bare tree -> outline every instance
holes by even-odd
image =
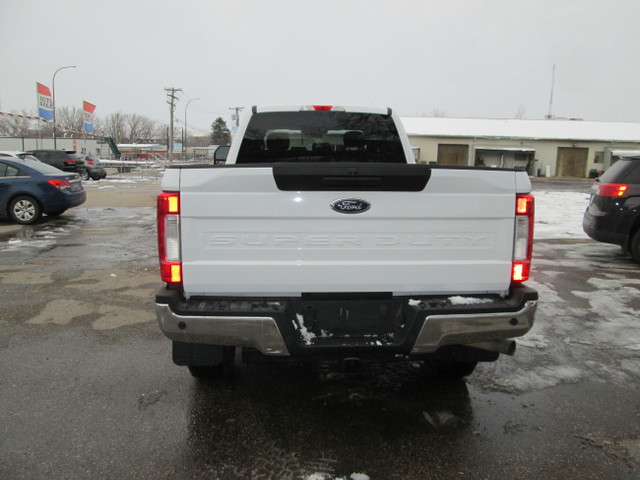
[[[30,116],[28,112],[23,109],[21,113],[19,114],[14,111],[9,114],[0,115],[0,134],[10,136],[24,136],[30,133],[32,122],[28,117]]]
[[[524,119],[526,114],[526,109],[524,105],[522,104],[520,104],[517,111],[516,110],[515,118],[518,119]]]
[[[126,142],[129,143],[139,143],[140,137],[140,122],[143,117],[135,113],[131,114],[127,114],[124,116],[124,120],[126,128],[125,134]]]
[[[157,123],[152,134],[152,140],[158,143],[162,144],[168,142],[168,138],[169,124],[164,124]]]
[[[94,115],[93,120],[94,130],[93,135],[97,135],[100,136],[104,133],[104,126],[105,122],[99,117]]]
[[[103,119],[97,119],[95,122],[96,130],[102,132],[104,135],[113,137],[117,143],[143,143],[153,141],[158,137],[158,132],[159,123],[145,116],[137,114],[126,114],[119,112],[109,115]],[[158,138],[164,138],[164,134],[160,134]]]
[[[153,142],[156,138],[155,133],[158,128],[161,127],[161,123],[157,121],[151,119],[147,117],[144,118],[142,133],[145,140],[149,142]]]
[[[431,115],[433,117],[445,117],[445,112],[442,110],[436,107],[435,106],[432,110]]]
[[[78,107],[66,107],[62,107],[56,108],[56,124],[64,130],[69,130],[73,133],[81,132],[83,129],[83,109]]]
[[[105,135],[113,138],[116,143],[125,143],[129,141],[125,139],[126,125],[126,116],[119,112],[118,113],[114,113],[107,116],[102,123],[102,130]]]
[[[94,135],[112,136],[117,143],[142,143],[153,142],[162,143],[166,142],[168,126],[139,114],[126,114],[120,112],[110,114],[103,118],[95,116],[93,120],[94,126]],[[39,131],[41,135],[49,136],[53,133],[53,122],[37,120],[37,114],[24,110],[19,114],[15,112],[0,115],[0,135],[13,136],[21,136],[36,135]],[[84,113],[82,108],[74,107],[58,107],[56,111],[56,123],[60,131],[65,131],[72,135],[84,132]]]
[[[147,117],[137,114],[126,115],[126,122],[128,129],[126,133],[129,143],[148,142],[153,136],[153,132],[155,128],[155,122]]]

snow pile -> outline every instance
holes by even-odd
[[[453,305],[470,305],[477,304],[490,303],[494,300],[487,298],[466,297],[460,296],[453,296],[448,298],[449,302]]]
[[[311,332],[306,326],[304,322],[304,317],[300,314],[296,314],[296,318],[297,322],[293,322],[294,327],[297,331],[299,329],[301,335],[304,340],[306,345],[311,345],[313,341],[316,337],[315,333]]]
[[[349,476],[348,479],[344,477],[333,478],[327,474],[321,473],[315,473],[305,478],[305,480],[370,480],[370,477],[368,475],[360,473],[354,473]]]

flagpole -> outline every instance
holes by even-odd
[[[82,116],[82,122],[83,142],[83,147],[86,153],[86,120],[85,101],[83,101]]]
[[[38,140],[41,142],[41,128],[42,128],[40,112],[39,107],[40,109],[40,98],[39,91],[38,82],[36,82],[36,104],[38,107],[38,138],[36,138],[36,150],[40,148]]]

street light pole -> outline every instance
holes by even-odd
[[[185,118],[184,123],[185,127],[184,144],[184,149],[185,153],[187,151],[188,143],[188,136],[187,115],[187,108],[192,101],[199,100],[199,98],[192,98],[186,103],[185,108],[185,112],[184,116]]]
[[[76,68],[76,66],[64,66],[57,69],[53,75],[52,84],[52,92],[53,114],[53,133],[54,149],[57,149],[56,132],[56,115],[55,92],[55,78],[58,72],[63,69]]]

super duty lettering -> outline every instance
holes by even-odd
[[[287,248],[294,247],[331,247],[336,248],[381,247],[385,246],[409,248],[414,247],[431,247],[435,248],[454,247],[465,248],[486,247],[491,237],[489,234],[439,234],[435,235],[425,234],[382,234],[360,235],[304,234],[300,235],[272,234],[224,234],[210,233],[205,235],[205,248],[218,248],[222,246],[243,248],[251,246],[268,248],[279,247]]]

